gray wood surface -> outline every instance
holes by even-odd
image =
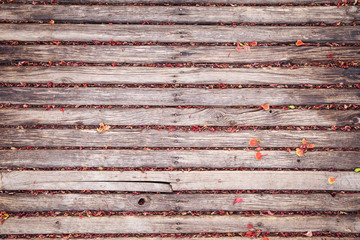
[[[127,237],[127,240],[175,240],[178,238],[174,238],[162,237],[163,238],[155,237]],[[360,238],[346,237],[336,238],[338,237],[326,237],[326,239],[323,238],[325,237],[316,237],[312,236],[310,240],[359,240]],[[211,239],[216,240],[249,240],[249,238],[245,237],[211,237]],[[288,237],[287,240],[309,240],[309,238],[307,237]],[[124,239],[121,237],[114,238],[102,237],[97,237],[97,239],[108,240],[119,240]],[[276,237],[268,236],[268,240],[284,240],[284,238],[282,237]],[[195,239],[200,240],[209,240],[210,238],[196,236],[196,238],[194,237]],[[52,238],[31,238],[34,240],[49,240]],[[259,240],[263,240],[263,237],[255,237],[251,239]],[[24,240],[27,238],[16,238],[20,240]],[[86,240],[83,238],[76,238],[79,240]],[[60,239],[66,239],[65,237],[63,238],[57,238]]]
[[[166,130],[128,129],[113,129],[99,134],[96,129],[86,129],[82,130],[68,129],[26,129],[0,128],[0,146],[7,147],[34,146],[42,147],[40,146],[56,147],[60,146],[91,147],[104,147],[105,145],[109,147],[249,147],[249,140],[253,138],[262,140],[261,147],[298,147],[301,143],[302,138],[306,138],[309,143],[315,144],[315,147],[332,148],[355,148],[359,147],[360,135],[359,131],[346,132],[319,130],[309,131],[277,130],[243,130],[231,133],[227,131],[221,131],[185,132],[180,130],[173,132]]]
[[[305,195],[299,194],[243,194],[239,195],[233,194],[142,194],[138,195],[128,194],[108,194],[104,195],[98,194],[58,194],[50,195],[42,194],[38,195],[28,194],[16,194],[12,195],[4,194],[0,194],[0,207],[3,211],[14,212],[71,211],[84,211],[88,210],[101,211],[144,212],[155,211],[268,211],[360,211],[360,194],[337,194],[334,198],[329,194],[309,194]],[[243,202],[233,204],[236,198],[241,198]],[[143,205],[139,205],[139,201],[143,201]]]
[[[21,125],[98,125],[101,121],[109,125],[158,125],[181,126],[192,126],[196,125],[203,126],[335,126],[359,126],[360,122],[360,111],[356,110],[339,111],[335,110],[292,110],[272,109],[271,112],[258,109],[211,108],[192,108],[188,109],[168,108],[134,108],[136,109],[126,108],[98,109],[94,108],[89,109],[83,108],[64,108],[64,113],[58,108],[49,110],[33,108],[27,108],[23,109],[0,109],[0,120],[1,124],[14,126]]]
[[[307,43],[332,42],[347,42],[351,43],[360,41],[360,32],[359,27],[309,27],[305,26],[289,27],[255,26],[237,26],[239,27],[228,26],[168,25],[130,25],[88,24],[57,24],[53,25],[45,24],[0,24],[0,41],[7,41],[11,40],[22,41],[90,41],[94,40],[101,41],[112,41],[149,42],[233,42],[279,42],[294,43],[300,39]]]
[[[287,62],[298,63],[328,61],[332,60],[351,61],[360,61],[360,54],[358,47],[346,46],[341,47],[293,46],[265,46],[253,47],[249,50],[236,51],[236,46],[172,46],[152,45],[140,46],[118,45],[114,46],[108,45],[11,45],[0,45],[0,63],[15,61],[48,62],[49,61],[69,61],[93,63],[136,63],[140,64],[161,63],[181,63],[185,62],[202,63],[226,63],[241,64],[257,62],[259,63],[280,62]],[[327,58],[331,52],[332,58]]]
[[[339,83],[352,84],[360,82],[360,69],[356,68],[314,68],[308,67],[295,69],[279,68],[192,68],[167,68],[145,67],[107,67],[103,66],[69,67],[64,66],[58,67],[40,67],[34,66],[28,67],[24,66],[20,67],[16,66],[0,66],[0,77],[2,82],[9,83],[49,83],[47,82],[74,84],[82,83],[93,84],[220,84],[254,84],[258,85],[273,84],[335,84]]]
[[[218,23],[247,23],[254,22],[259,24],[264,23],[269,23],[280,24],[285,23],[290,24],[313,23],[324,22],[322,23],[333,24],[339,22],[345,23],[360,22],[360,14],[356,6],[345,7],[329,6],[295,7],[264,6],[252,7],[206,7],[172,6],[117,6],[95,5],[91,6],[83,5],[71,5],[67,6],[61,5],[28,5],[2,4],[0,7],[0,19],[14,20],[47,21],[85,22],[92,23],[141,23],[145,21],[154,22],[193,23],[201,24]]]
[[[73,233],[177,233],[220,232],[248,232],[247,225],[250,222],[256,229],[260,229],[264,232],[305,232],[309,231],[318,232],[337,232],[356,233],[360,232],[360,217],[352,215],[346,216],[255,216],[248,217],[233,215],[228,216],[124,216],[98,217],[24,217],[20,218],[16,217],[11,217],[4,222],[0,227],[0,234],[50,234]]]
[[[235,150],[214,150],[170,151],[158,150],[154,151],[132,150],[13,150],[9,151],[0,151],[0,168],[34,168],[65,167],[115,167],[126,168],[130,167],[141,168],[150,167],[165,168],[169,167],[180,168],[237,168],[241,167],[248,168],[271,168],[330,169],[347,170],[351,171],[359,166],[359,153],[354,151],[326,151],[306,152],[303,157],[298,157],[294,151],[290,152],[284,151],[261,151],[262,154],[268,154],[263,161],[255,161],[255,151]]]
[[[360,191],[360,174],[353,171],[348,172],[308,171],[185,171],[88,171],[1,171],[0,190],[93,190],[159,192],[166,192],[190,190],[237,190],[241,189],[256,190],[317,190],[340,191]],[[335,183],[331,184],[327,181],[331,177],[336,177]]]
[[[86,88],[54,88],[9,87],[5,88],[0,88],[0,103],[46,105],[50,104],[67,105],[139,105],[162,106],[185,106],[189,105],[202,106],[241,106],[270,104],[271,106],[280,105],[310,105],[333,104],[353,104],[358,105],[360,102],[360,89],[353,88],[349,89],[297,89],[275,88],[249,88],[233,89],[179,88],[106,88],[102,87]]]

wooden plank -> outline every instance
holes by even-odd
[[[0,194],[0,207],[3,211],[14,212],[73,211],[87,211],[85,210],[104,211],[138,212],[161,211],[268,211],[360,211],[360,194],[337,194],[334,198],[329,194],[243,194],[239,195],[233,194],[142,194],[138,195],[128,194],[93,194],[89,195],[85,194],[58,194],[52,195],[42,194],[38,195],[28,194]],[[236,197],[243,199],[242,204],[233,204]],[[143,203],[141,206],[139,202]]]
[[[127,240],[175,240],[178,238],[158,237],[126,237]],[[335,237],[326,237],[326,239],[323,238],[325,237],[316,237],[312,236],[310,240],[359,240],[360,238],[348,237],[343,237],[339,238]],[[268,240],[309,240],[309,238],[307,237],[286,237],[288,238],[280,237],[276,237],[268,236]],[[249,240],[249,238],[247,237],[210,237],[214,240]],[[124,238],[123,237],[111,238],[97,237],[97,239],[108,240],[124,240]],[[210,238],[203,237],[198,237],[197,235],[196,239],[201,240],[209,240]],[[34,240],[49,240],[52,238],[31,238]],[[264,238],[262,237],[255,237],[251,239],[257,240],[261,240]],[[26,240],[26,238],[18,238],[16,239],[22,240]],[[85,240],[85,238],[76,238],[79,240]],[[66,240],[65,236],[64,238],[57,238],[59,239]]]
[[[279,42],[294,43],[300,39],[308,43],[344,42],[351,43],[360,41],[360,34],[359,27],[352,26],[348,27],[310,27],[304,26],[290,27],[256,26],[225,26],[163,25],[130,25],[88,24],[57,24],[53,25],[43,24],[0,24],[0,32],[2,32],[0,39],[2,41],[16,40],[17,41],[90,41],[94,40],[101,41],[107,41],[154,42],[255,42]]]
[[[210,7],[180,6],[135,6],[79,5],[30,5],[2,4],[0,7],[0,19],[5,19],[13,21],[21,21],[25,20],[32,21],[62,21],[78,23],[80,22],[97,23],[141,23],[145,21],[154,22],[191,23],[201,24],[222,23],[231,23],[235,22],[239,23],[278,24],[291,24],[314,23],[322,22],[327,24],[360,22],[360,14],[356,6],[341,7],[333,6],[289,7],[278,6],[236,7]],[[144,12],[151,13],[144,15]]]
[[[271,88],[253,88],[231,89],[183,88],[110,88],[99,87],[89,88],[54,88],[9,87],[5,88],[0,88],[0,103],[46,105],[50,104],[67,105],[138,105],[161,106],[185,106],[189,105],[202,106],[237,106],[260,105],[267,103],[272,106],[279,105],[311,105],[334,104],[353,104],[358,105],[360,102],[360,90],[355,88],[345,89],[303,89]]]
[[[162,0],[57,0],[58,4],[93,4],[99,3],[112,4],[199,4],[199,1],[195,0],[166,0],[168,1]],[[276,4],[294,4],[298,5],[305,4],[314,4],[329,3],[333,4],[337,3],[337,0],[208,0],[204,3],[215,4],[233,4],[231,5],[240,4],[269,4],[267,5]],[[13,3],[24,3],[31,4],[34,2],[31,0],[14,0]],[[43,2],[51,2],[50,0],[46,0]]]
[[[186,172],[182,171],[147,171],[143,172],[139,171],[11,171],[13,172],[1,171],[1,175],[0,190],[87,190],[132,191],[163,192],[195,190],[237,190],[241,189],[252,190],[317,190],[340,191],[360,191],[360,175],[353,171],[349,172],[305,171],[190,171]],[[335,183],[331,184],[327,181],[331,177],[336,177]]]
[[[46,83],[50,82],[55,83],[78,84],[82,83],[93,84],[221,84],[252,84],[256,85],[273,84],[337,84],[339,83],[350,84],[360,83],[360,69],[356,68],[319,68],[305,67],[296,69],[280,68],[167,68],[145,67],[111,67],[101,66],[71,67],[63,66],[59,67],[21,66],[0,66],[0,77],[2,82],[7,83]]]
[[[153,167],[160,168],[166,168],[170,167],[179,168],[259,168],[320,169],[330,169],[347,170],[351,171],[358,167],[359,152],[351,151],[326,151],[307,152],[300,158],[294,152],[280,151],[262,151],[261,154],[268,154],[265,161],[255,161],[255,154],[253,151],[235,150],[215,150],[169,151],[159,150],[153,151],[131,150],[20,150],[3,151],[0,151],[0,168],[46,168],[55,167],[59,168],[66,167],[109,167],[128,168],[132,167],[139,168]]]
[[[253,138],[262,140],[261,147],[298,147],[301,143],[302,138],[306,138],[309,143],[313,143],[316,147],[329,148],[358,148],[360,139],[360,131],[347,132],[314,130],[316,131],[268,130],[243,130],[231,133],[227,130],[221,131],[186,132],[179,130],[179,131],[136,129],[112,129],[103,133],[98,133],[96,129],[86,129],[82,130],[68,129],[26,129],[0,128],[0,145],[4,147],[38,146],[56,147],[61,146],[90,147],[104,147],[105,145],[109,147],[249,147],[249,140]]]
[[[265,232],[305,232],[309,231],[318,232],[337,232],[356,233],[360,232],[360,218],[354,215],[344,216],[258,216],[254,216],[248,217],[236,215],[224,216],[210,216],[121,216],[80,218],[76,217],[28,217],[24,218],[12,217],[8,218],[0,227],[0,234],[56,234],[79,233],[109,233],[113,234],[120,233],[173,233],[224,232],[248,232],[247,225],[250,222],[255,228]]]
[[[360,54],[358,47],[346,46],[341,47],[293,46],[266,46],[254,47],[249,50],[236,51],[234,46],[181,46],[143,45],[139,46],[119,45],[114,46],[108,45],[14,45],[0,45],[0,63],[5,63],[11,61],[26,61],[37,62],[60,61],[69,61],[93,63],[136,63],[140,64],[161,63],[182,63],[186,62],[201,63],[224,63],[241,64],[257,62],[259,63],[280,62],[305,63],[309,61],[316,62],[335,60],[348,61],[360,61]],[[333,57],[329,60],[328,55],[331,53]]]
[[[101,121],[109,125],[158,125],[181,126],[192,126],[196,125],[205,126],[335,126],[359,126],[360,122],[360,111],[356,110],[339,111],[335,110],[290,110],[274,109],[267,111],[256,109],[213,108],[192,108],[188,109],[168,108],[138,108],[134,109],[128,108],[97,109],[95,108],[87,109],[65,108],[63,113],[58,109],[53,109],[49,110],[33,108],[25,109],[0,109],[0,122],[4,125],[14,126],[21,125],[98,125]]]

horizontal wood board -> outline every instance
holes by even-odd
[[[282,68],[168,68],[146,67],[121,67],[89,66],[83,67],[79,66],[73,67],[59,66],[55,67],[23,66],[0,66],[0,74],[1,82],[8,83],[46,83],[50,82],[54,83],[77,84],[83,83],[90,84],[221,84],[244,84],[248,85],[287,84],[291,85],[298,84],[351,84],[360,83],[360,69],[356,68],[319,68],[311,67],[294,69]]]
[[[298,157],[294,151],[289,152],[285,151],[261,151],[262,154],[269,154],[260,161],[255,161],[255,151],[235,150],[178,150],[174,151],[162,150],[153,151],[149,150],[111,150],[6,150],[0,151],[0,168],[48,168],[55,167],[59,168],[68,167],[95,167],[144,168],[148,167],[165,168],[171,167],[178,168],[262,168],[319,169],[332,169],[347,170],[351,171],[358,167],[359,157],[359,153],[355,151],[326,151],[306,152],[303,157]]]
[[[186,62],[201,63],[221,63],[236,64],[282,62],[302,63],[309,62],[327,62],[335,60],[348,61],[360,61],[360,53],[358,47],[346,46],[341,47],[317,46],[265,46],[253,47],[249,50],[236,51],[236,46],[183,46],[143,45],[139,46],[119,45],[114,46],[108,45],[0,45],[0,63],[5,63],[13,61],[47,62],[52,61],[69,61],[91,63],[135,63],[139,64],[162,63],[182,63]],[[331,52],[332,58],[328,57]]]
[[[189,171],[185,172],[181,171],[147,171],[143,172],[137,171],[15,171],[9,172],[1,171],[1,175],[0,190],[93,190],[157,192],[168,192],[190,190],[237,190],[241,189],[254,190],[307,190],[360,191],[360,175],[354,172],[300,171]],[[335,183],[331,184],[327,181],[331,177],[336,178]]]
[[[10,126],[27,125],[97,125],[101,122],[111,125],[121,125],[125,126],[132,125],[157,125],[180,126],[282,126],[360,126],[360,110],[354,110],[340,111],[336,110],[303,110],[291,109],[287,110],[277,109],[272,109],[268,111],[257,109],[214,108],[191,108],[187,109],[171,108],[123,108],[99,109],[93,108],[89,109],[85,108],[63,108],[63,112],[58,108],[49,110],[34,108],[27,108],[23,109],[0,109],[0,120],[1,124]]]
[[[12,195],[4,194],[0,194],[0,208],[5,211],[11,212],[62,211],[85,211],[89,210],[100,211],[143,212],[156,211],[270,211],[360,211],[360,194],[338,194],[334,197],[329,194],[242,194],[238,195],[234,194],[142,194],[138,195],[128,194],[56,194],[52,195],[42,194],[38,195],[26,194],[16,194]],[[236,198],[241,198],[243,202],[233,204]],[[143,200],[143,205],[138,204]]]
[[[136,129],[112,129],[100,134],[96,129],[86,129],[82,130],[70,129],[25,129],[3,128],[0,131],[0,141],[2,147],[21,147],[25,146],[46,147],[72,146],[77,147],[178,147],[249,147],[249,140],[253,138],[260,139],[262,147],[300,147],[302,138],[306,138],[310,145],[312,142],[316,147],[327,148],[358,148],[360,139],[360,131],[355,131],[349,132],[318,130],[297,131],[291,130],[242,130],[237,132],[219,131],[187,132],[179,131]]]
[[[63,21],[77,23],[81,22],[94,23],[141,23],[147,21],[151,22],[204,24],[219,23],[233,23],[282,24],[322,23],[333,24],[338,22],[345,23],[356,23],[360,22],[360,13],[357,6],[337,7],[338,6],[284,7],[275,6],[229,7],[207,7],[179,6],[117,6],[95,5],[90,6],[86,5],[70,5],[66,6],[62,5],[30,5],[2,4],[0,7],[0,19],[4,19],[16,21],[48,21],[52,20],[57,21]],[[150,14],[142,14],[145,12]]]
[[[202,106],[241,106],[269,104],[272,106],[279,105],[311,105],[334,104],[351,104],[358,105],[360,102],[360,89],[297,89],[275,88],[256,88],[224,89],[170,88],[105,88],[101,87],[89,88],[55,88],[7,87],[0,89],[0,103],[46,105],[52,104],[65,105],[138,105],[161,106],[185,106],[189,105]]]
[[[246,217],[245,216],[200,216],[196,217],[192,216],[123,216],[101,217],[31,217],[21,218],[15,217],[7,219],[0,227],[0,234],[44,234],[89,233],[185,233],[208,232],[244,232],[248,231],[247,224],[250,223],[256,228],[264,232],[305,232],[309,231],[358,233],[360,229],[359,225],[360,219],[358,216],[258,216]]]
[[[230,26],[167,25],[130,25],[88,24],[57,24],[53,25],[45,24],[0,24],[1,41],[7,41],[11,40],[22,41],[108,41],[153,42],[252,42],[277,42],[294,43],[300,39],[307,43],[315,43],[338,42],[354,43],[360,41],[360,31],[359,27],[352,26],[348,27],[318,27],[298,26],[294,27],[252,26],[240,26],[236,27]]]

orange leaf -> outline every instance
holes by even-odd
[[[265,237],[263,237],[262,240],[269,240],[269,238]]]
[[[51,21],[48,23],[53,24],[56,22],[54,20],[49,20]]]
[[[306,147],[309,148],[314,148],[316,146],[314,144],[310,144]]]
[[[234,206],[236,203],[240,203],[243,202],[243,199],[236,197],[233,203]]]
[[[255,155],[255,156],[257,160],[261,160],[263,156],[267,156],[268,154],[263,155],[259,152],[258,151]]]
[[[250,42],[249,45],[253,47],[256,46],[257,46],[257,42]]]
[[[301,41],[301,40],[297,40],[296,45],[297,46],[301,46],[305,44]]]
[[[260,106],[265,110],[269,110],[270,108],[270,104],[265,104]]]
[[[296,154],[299,156],[303,156],[304,151],[302,149],[298,148],[296,148]]]
[[[262,142],[260,140],[253,138],[254,139],[250,139],[249,143],[250,147],[255,147],[256,146],[260,147],[258,144],[258,142]]]
[[[328,180],[328,181],[330,184],[334,184],[335,181],[337,177],[333,178],[334,177],[330,177]]]
[[[100,133],[104,132],[110,129],[110,126],[103,124],[105,123],[100,123],[99,126],[99,128],[97,128],[97,131]]]
[[[236,51],[240,52],[242,48],[240,45],[240,44],[243,45],[239,42],[237,42],[237,44]]]
[[[302,144],[306,145],[307,143],[306,139],[304,137],[302,140]]]

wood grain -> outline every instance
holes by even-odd
[[[4,147],[38,146],[56,147],[60,146],[91,147],[104,147],[105,145],[109,147],[249,147],[249,140],[253,138],[262,140],[261,147],[298,147],[301,143],[302,138],[306,138],[309,143],[315,144],[315,147],[330,148],[358,148],[360,139],[360,131],[347,132],[314,130],[316,131],[268,130],[244,130],[232,133],[226,130],[222,131],[185,132],[179,131],[136,129],[112,129],[103,133],[98,133],[96,129],[79,130],[71,129],[24,129],[0,128],[0,145]]]
[[[96,23],[141,23],[145,21],[154,22],[193,23],[200,24],[223,23],[256,23],[261,24],[265,23],[282,24],[286,23],[289,24],[314,23],[322,22],[328,24],[333,24],[339,22],[345,23],[360,22],[360,14],[357,7],[353,6],[348,7],[326,6],[298,7],[261,6],[255,7],[202,7],[180,6],[117,6],[95,5],[90,6],[86,5],[28,5],[2,4],[0,7],[0,19],[20,21],[26,20],[31,21],[63,21],[77,23],[81,22]],[[145,12],[152,14],[143,14]]]
[[[201,63],[221,63],[244,64],[249,63],[290,62],[294,63],[317,62],[334,60],[349,61],[360,61],[360,54],[358,47],[346,46],[341,47],[293,46],[263,46],[253,47],[249,50],[237,51],[235,46],[183,46],[143,45],[139,46],[119,45],[114,46],[108,45],[4,45],[0,45],[0,63],[7,63],[11,61],[47,62],[52,61],[70,61],[92,63],[136,63],[140,64],[161,63],[182,63],[186,62]],[[327,58],[331,52],[332,58]],[[7,5],[0,5],[0,12],[2,7]]]
[[[186,172],[180,171],[147,171],[143,172],[137,171],[11,171],[13,172],[1,171],[1,175],[0,190],[76,190],[125,191],[158,192],[165,192],[195,190],[237,190],[241,189],[252,190],[316,190],[339,191],[360,191],[360,175],[353,171],[347,172],[307,171],[190,171]],[[336,179],[334,184],[329,184],[328,180],[331,176]]]
[[[294,152],[280,151],[261,151],[262,154],[268,154],[265,161],[255,161],[255,151],[233,150],[216,150],[168,151],[158,150],[154,151],[130,150],[20,150],[12,150],[10,151],[0,151],[0,168],[48,168],[55,167],[59,168],[66,167],[112,167],[127,168],[131,167],[140,168],[152,167],[159,168],[166,168],[170,167],[179,168],[265,168],[314,169],[330,169],[347,170],[351,171],[358,167],[359,153],[354,151],[324,151],[308,152],[300,158]]]
[[[86,88],[54,88],[8,87],[6,88],[0,88],[0,103],[23,104],[46,105],[52,104],[65,105],[138,105],[161,106],[186,106],[190,105],[201,106],[241,106],[269,104],[272,106],[281,105],[311,105],[334,104],[351,104],[358,105],[360,102],[360,90],[355,88],[347,89],[297,89],[275,88],[251,88],[233,89],[179,88],[106,88],[102,87]]]
[[[158,237],[127,237],[128,240],[175,240],[178,238]],[[245,237],[211,237],[211,239],[218,240],[249,240],[249,238]],[[326,237],[326,240],[359,240],[360,238],[357,238],[349,237],[350,238],[344,237],[339,238],[335,237]],[[97,239],[115,240],[119,240],[124,239],[121,237],[114,238],[102,237],[98,237]],[[309,240],[309,238],[307,237],[292,237],[287,239],[296,240]],[[271,240],[284,240],[284,238],[282,237],[275,237],[269,236],[268,239]],[[311,240],[325,240],[324,237],[313,237],[315,236],[311,237]],[[31,238],[34,240],[49,240],[52,238]],[[196,237],[196,239],[201,240],[209,240],[209,238],[203,237]],[[261,240],[264,238],[262,237],[259,238],[255,237],[251,239],[257,240]],[[27,238],[17,238],[20,240],[24,240]],[[86,240],[83,238],[76,238],[80,240]],[[67,238],[58,238],[64,240]]]
[[[101,121],[111,125],[157,125],[180,126],[192,126],[196,125],[203,126],[359,126],[360,122],[360,111],[356,110],[339,111],[335,110],[292,110],[272,109],[268,111],[257,109],[212,108],[192,108],[188,109],[168,108],[135,108],[137,109],[125,108],[99,109],[93,108],[89,109],[83,108],[64,108],[64,113],[59,108],[48,110],[32,108],[26,109],[0,109],[0,122],[4,125],[14,126],[21,125],[98,125]]]
[[[353,215],[345,216],[258,216],[246,217],[233,215],[234,216],[199,216],[195,217],[191,216],[122,216],[100,217],[85,217],[81,218],[77,217],[27,217],[25,218],[11,217],[4,222],[0,227],[0,234],[51,234],[84,233],[148,233],[186,233],[209,232],[248,232],[247,225],[250,222],[255,228],[265,232],[305,232],[309,231],[318,232],[337,232],[356,233],[360,232],[360,218]]]
[[[28,194],[16,194],[12,195],[4,194],[0,194],[0,207],[3,211],[14,212],[73,211],[87,211],[85,210],[104,211],[138,212],[161,211],[269,211],[360,211],[360,194],[338,194],[334,197],[329,194],[309,194],[305,195],[299,194],[243,194],[239,195],[231,194],[142,194],[138,195],[128,194],[93,194],[89,195],[85,194],[60,194],[50,195],[42,194],[38,195]],[[233,204],[235,198],[242,198],[242,203]],[[138,204],[143,200],[143,205]]]
[[[46,83],[50,82],[57,83],[78,84],[82,83],[93,84],[220,84],[253,84],[257,85],[272,84],[336,84],[340,83],[349,84],[360,83],[360,69],[356,68],[313,68],[309,67],[296,69],[278,68],[167,68],[145,67],[107,67],[103,66],[69,67],[64,66],[54,67],[42,67],[34,66],[28,67],[24,66],[20,67],[16,66],[0,66],[0,77],[2,82],[9,83]]]
[[[354,26],[346,27],[315,27],[299,26],[295,27],[249,26],[225,26],[163,25],[130,25],[88,24],[57,24],[53,25],[43,24],[0,24],[0,41],[7,41],[11,40],[18,41],[90,41],[94,40],[101,41],[107,41],[154,42],[260,42],[277,42],[294,43],[301,38],[305,43],[334,42],[343,42],[352,43],[360,41],[360,28]]]

